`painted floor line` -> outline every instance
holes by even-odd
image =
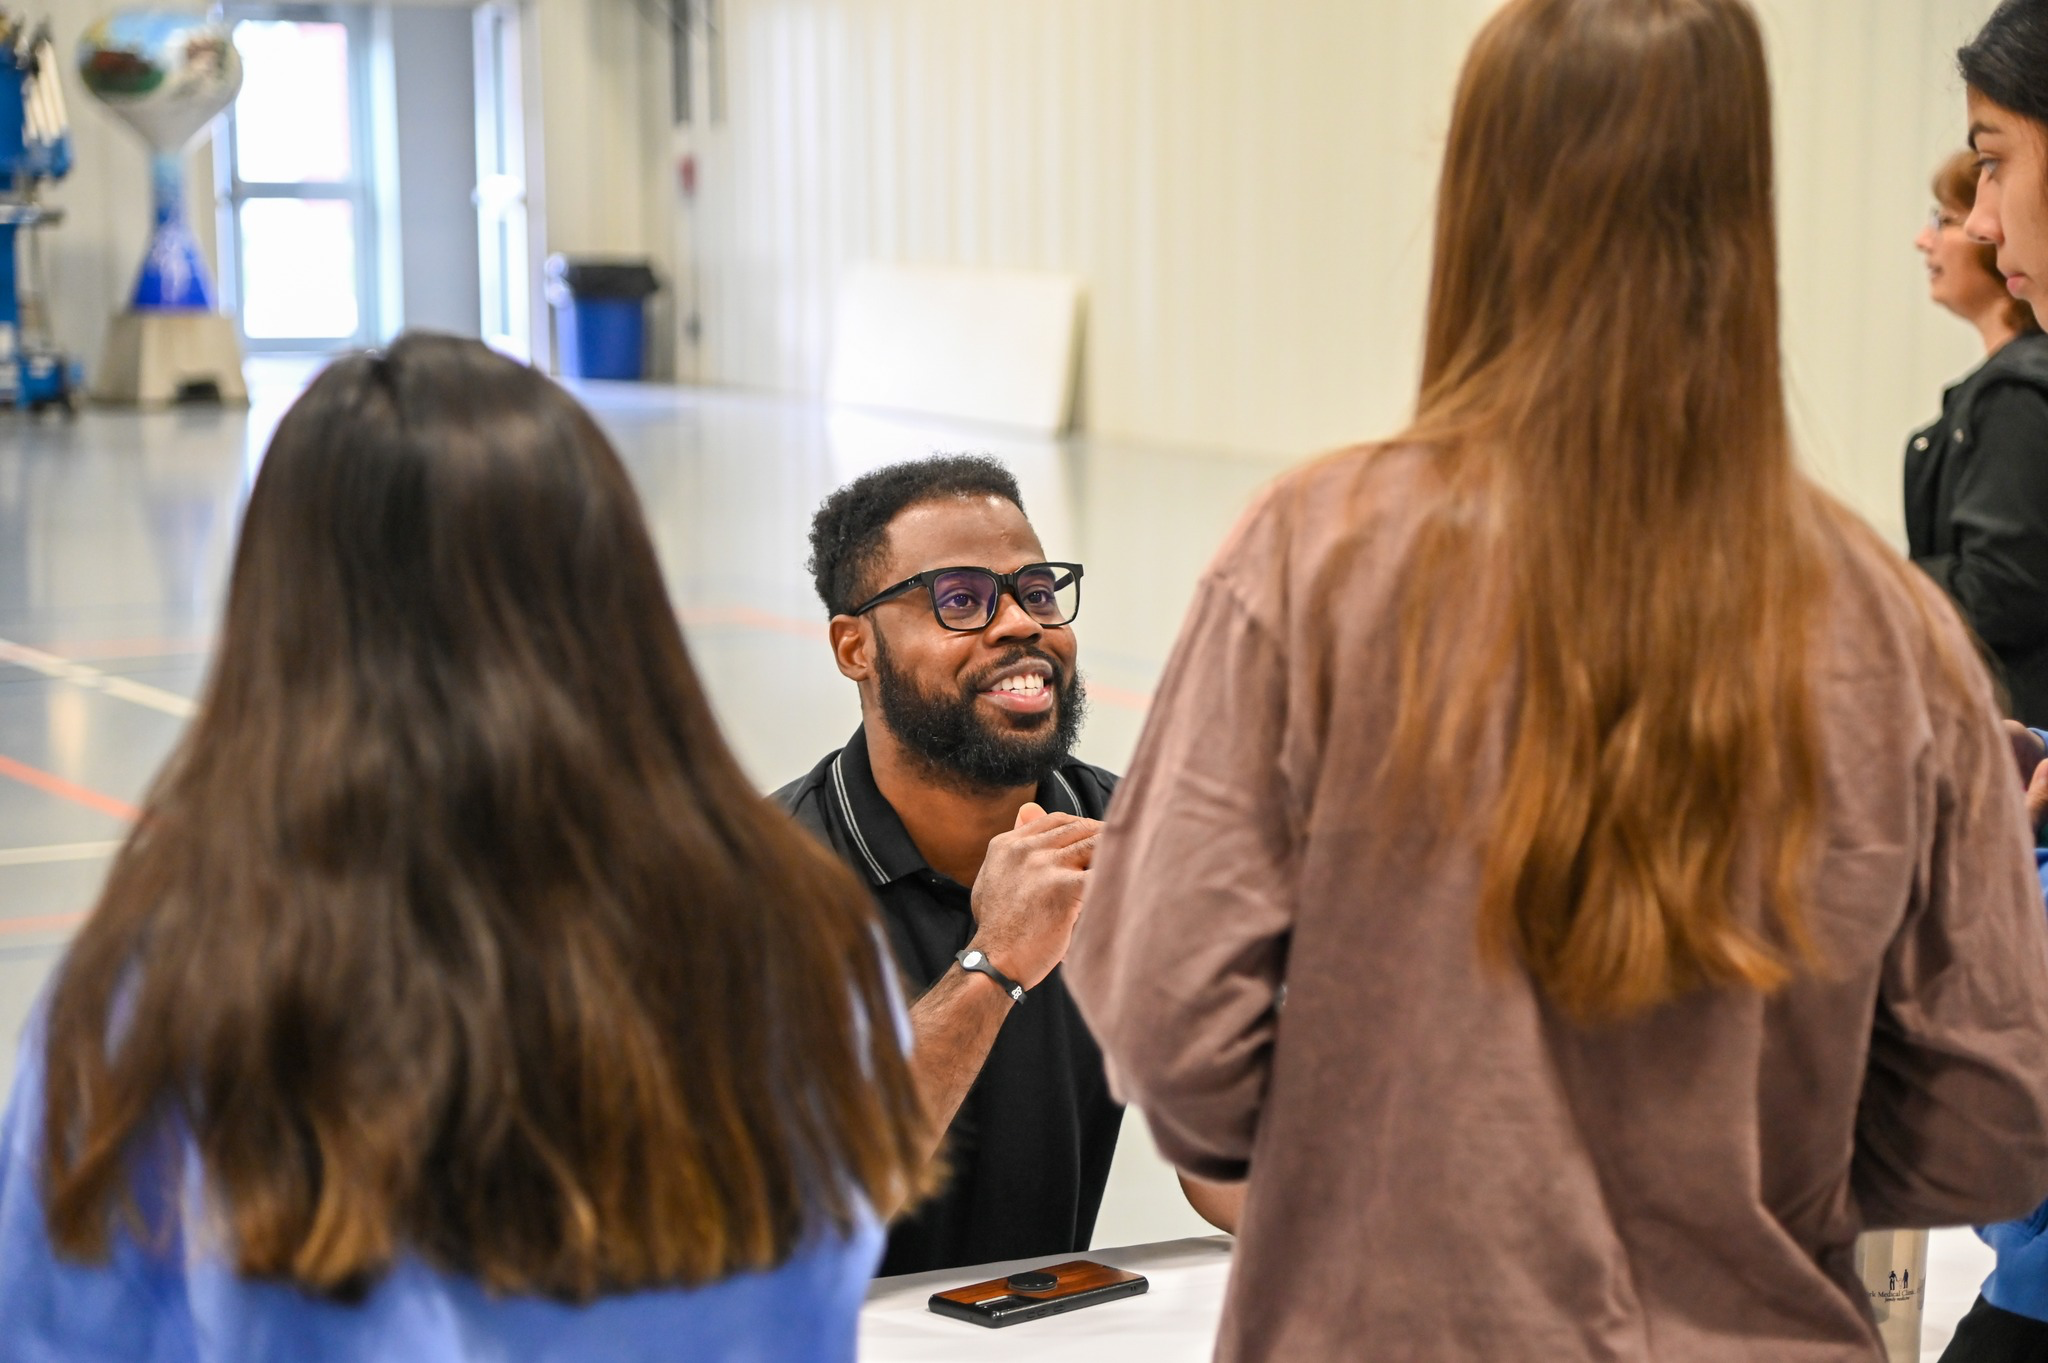
[[[26,935],[36,933],[69,931],[83,923],[88,914],[81,912],[13,918],[0,918],[0,936]]]
[[[103,639],[59,640],[45,642],[44,651],[73,660],[99,662],[119,660],[180,659],[206,655],[212,647],[211,637],[203,635]]]
[[[190,719],[198,710],[194,700],[43,651],[0,638],[0,663],[12,663],[52,678],[62,680],[183,719]],[[687,608],[677,613],[685,628],[734,628],[822,642],[829,635],[824,621],[803,619],[745,606]],[[1101,704],[1142,712],[1149,708],[1151,697],[1143,692],[1091,682],[1088,695]],[[116,648],[124,642],[152,645],[166,641],[106,641],[100,646]],[[210,646],[210,641],[202,636],[180,642],[199,645],[199,652]]]
[[[133,822],[140,814],[135,806],[0,754],[0,776],[126,822]]]
[[[117,840],[11,848],[0,848],[0,867],[32,865],[92,860],[110,857],[124,844]]]
[[[11,663],[29,670],[178,718],[187,719],[196,713],[196,703],[190,699],[162,689],[115,675],[4,639],[0,639],[0,663]]]
[[[1087,687],[1088,698],[1093,701],[1142,712],[1149,709],[1151,697],[1146,693],[1090,682]]]
[[[68,943],[61,939],[50,941],[0,945],[0,963],[53,963],[68,950]]]
[[[685,629],[727,627],[782,634],[814,641],[823,641],[830,637],[825,621],[799,619],[744,606],[720,607],[686,608],[678,612],[678,617]]]

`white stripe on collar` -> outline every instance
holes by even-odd
[[[835,755],[832,767],[833,780],[844,818],[858,849],[870,870],[875,884],[884,885],[888,883],[888,878],[869,847],[854,815],[844,780],[841,755]]]
[[[1074,790],[1061,771],[1055,768],[1052,773],[1053,778],[1058,784],[1072,805],[1074,814],[1085,817],[1084,808]]]

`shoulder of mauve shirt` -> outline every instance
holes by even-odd
[[[1205,577],[1205,586],[1227,590],[1253,617],[1272,627],[1284,616],[1291,583],[1315,576],[1351,546],[1386,543],[1383,532],[1397,523],[1412,521],[1431,493],[1430,451],[1419,446],[1359,445],[1314,459],[1280,476],[1257,494],[1219,549]]]
[[[1852,511],[1821,492],[1822,553],[1830,579],[1826,588],[1824,633],[1836,671],[1930,678],[1941,672],[1969,679],[1969,706],[1990,702],[1990,684],[1972,637],[1949,597],[1932,578],[1908,566],[1898,553]],[[1955,694],[1953,686],[1923,689],[1923,696],[1930,701]]]

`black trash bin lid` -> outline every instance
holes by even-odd
[[[546,263],[548,291],[552,299],[558,292],[580,299],[604,299],[637,300],[646,298],[659,290],[660,284],[652,268],[645,261],[630,261],[574,259],[554,254]]]

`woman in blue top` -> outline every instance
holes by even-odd
[[[876,1213],[913,1191],[923,1119],[891,1019],[898,1007],[862,886],[752,790],[720,737],[691,666],[624,468],[587,414],[550,381],[471,342],[415,335],[327,370],[282,421],[252,493],[234,568],[221,645],[198,716],[148,796],[143,814],[31,1026],[0,1138],[0,1360],[689,1360],[800,1363],[853,1358],[856,1316],[881,1245]]]

